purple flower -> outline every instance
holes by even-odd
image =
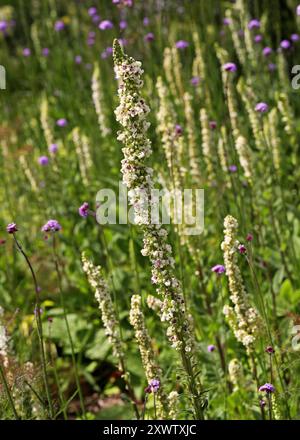
[[[212,352],[215,351],[215,347],[216,349],[215,345],[208,345],[207,350],[208,352]]]
[[[127,24],[126,20],[121,20],[119,23],[120,30],[121,29],[123,30],[127,28]]]
[[[88,10],[88,12],[89,16],[93,17],[94,16],[97,14],[97,8],[95,7],[90,7]]]
[[[59,224],[57,220],[49,219],[46,224],[43,226],[41,230],[44,232],[56,232],[61,230],[62,228],[60,224]]]
[[[237,67],[235,63],[230,62],[223,64],[223,69],[226,71],[232,72],[236,72],[237,71]]]
[[[254,38],[255,43],[260,43],[261,42],[263,38],[262,35],[256,35]]]
[[[133,5],[133,1],[131,0],[112,0],[112,3],[117,5],[121,5],[131,7]]]
[[[272,384],[268,383],[265,384],[260,387],[259,386],[259,391],[262,392],[271,393],[275,392],[275,388]]]
[[[272,48],[268,47],[265,47],[262,52],[264,56],[269,56],[272,52]]]
[[[42,55],[46,57],[48,56],[50,51],[49,52],[49,48],[43,48],[42,51]]]
[[[150,380],[148,387],[150,388],[150,392],[156,393],[159,390],[160,386],[160,381],[157,379],[154,379]]]
[[[196,86],[198,85],[200,81],[200,77],[196,76],[192,77],[190,81],[191,83],[191,85]]]
[[[39,164],[43,166],[47,166],[49,163],[49,158],[46,156],[40,156],[38,159]]]
[[[55,154],[58,150],[58,145],[54,143],[50,144],[48,149],[50,153]]]
[[[300,4],[299,4],[296,9],[296,15],[299,16],[300,16]]]
[[[4,33],[7,29],[8,26],[6,21],[5,20],[1,20],[0,23],[0,32],[3,32]]]
[[[11,223],[7,225],[6,230],[9,234],[13,234],[18,231],[18,229],[16,223]]]
[[[64,127],[68,125],[68,121],[64,118],[61,118],[56,121],[56,125],[60,127]]]
[[[262,102],[258,103],[255,107],[255,111],[262,113],[263,113],[267,112],[269,108],[268,104],[264,103],[265,102]]]
[[[237,166],[235,165],[230,165],[228,168],[230,172],[235,173],[237,170]]]
[[[291,46],[291,44],[289,40],[285,39],[286,40],[281,41],[280,46],[282,49],[286,50],[290,48]]]
[[[99,29],[102,30],[112,29],[113,27],[113,23],[109,20],[104,20],[102,21],[101,21],[99,25]]]
[[[151,32],[150,32],[146,34],[144,38],[144,39],[146,42],[150,42],[154,40],[155,38],[153,33]]]
[[[246,245],[240,244],[239,243],[238,250],[241,254],[245,254],[247,251],[246,247],[244,246]]]
[[[88,46],[93,46],[95,43],[95,39],[93,38],[88,38],[87,41]]]
[[[178,124],[176,124],[175,127],[175,133],[177,136],[181,136],[183,132],[182,127]]]
[[[93,23],[98,24],[100,20],[100,16],[98,15],[94,15],[92,18]]]
[[[256,28],[260,28],[260,21],[256,19],[252,19],[248,24],[248,28],[251,30]]]
[[[217,128],[217,122],[215,121],[209,121],[209,127],[213,130]]]
[[[267,346],[265,350],[265,352],[271,355],[275,353],[275,349],[271,346]]]
[[[78,211],[80,216],[83,217],[87,217],[89,213],[89,204],[86,202],[85,202],[79,207]]]
[[[23,52],[23,56],[28,57],[31,55],[31,51],[30,48],[24,48],[22,54]]]
[[[143,25],[146,26],[148,26],[150,22],[149,18],[148,17],[144,17],[143,21]]]
[[[231,20],[228,18],[224,18],[223,20],[223,24],[226,26],[231,24]]]
[[[211,271],[218,274],[219,275],[225,272],[225,267],[223,265],[219,264],[216,265],[211,268]]]
[[[276,64],[272,63],[270,63],[269,62],[268,67],[270,71],[275,71],[277,67]]]
[[[299,34],[294,33],[294,34],[291,35],[290,38],[293,42],[298,42],[300,38]]]
[[[189,43],[187,41],[183,40],[178,40],[180,41],[177,41],[175,45],[177,49],[181,49],[180,50],[187,48],[189,45]]]
[[[248,233],[246,239],[246,241],[251,242],[253,239],[253,235],[250,233]]]
[[[77,64],[81,64],[82,62],[82,56],[80,55],[76,55],[75,58],[75,63]]]
[[[65,27],[65,23],[61,20],[59,20],[55,22],[54,29],[58,32],[62,31]]]

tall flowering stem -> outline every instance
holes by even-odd
[[[144,247],[141,254],[149,257],[152,268],[152,282],[156,285],[156,289],[163,302],[161,320],[168,323],[167,333],[171,346],[180,352],[182,361],[187,377],[189,390],[193,403],[196,419],[203,419],[202,397],[200,385],[196,380],[196,373],[193,366],[193,360],[195,349],[192,319],[187,310],[183,296],[181,286],[174,273],[174,260],[172,254],[172,249],[167,239],[168,233],[159,223],[151,224],[151,210],[152,206],[151,193],[154,186],[152,178],[153,170],[147,166],[146,160],[151,154],[151,143],[147,136],[147,131],[150,125],[147,120],[147,116],[150,110],[141,95],[140,90],[143,85],[142,76],[143,72],[141,63],[124,54],[119,42],[114,40],[114,60],[116,76],[119,82],[118,94],[120,103],[115,112],[117,121],[122,125],[123,129],[118,135],[118,139],[124,143],[122,164],[123,182],[128,188],[129,202],[133,207],[135,218],[135,223],[141,227],[144,235]]]

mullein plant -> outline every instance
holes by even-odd
[[[155,224],[151,223],[151,213],[152,209],[151,192],[154,187],[152,175],[154,171],[147,164],[146,160],[151,154],[151,143],[147,136],[147,131],[149,127],[147,116],[150,110],[141,95],[140,90],[143,85],[141,63],[124,54],[119,42],[115,39],[113,53],[115,69],[115,73],[119,83],[118,92],[120,103],[115,112],[117,121],[121,124],[123,129],[118,135],[118,140],[124,143],[122,165],[123,181],[129,191],[129,203],[133,206],[136,224],[142,228],[144,239],[144,246],[141,253],[150,259],[152,271],[152,281],[156,286],[157,293],[163,302],[161,319],[167,323],[167,335],[172,347],[176,349],[180,354],[190,395],[194,410],[194,414],[197,419],[203,419],[203,400],[202,391],[195,367],[195,346],[194,331],[192,327],[192,320],[184,300],[181,284],[175,275],[174,260],[172,253],[172,248],[168,242],[168,233],[159,222]]]

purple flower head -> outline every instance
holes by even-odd
[[[50,144],[48,149],[50,153],[55,154],[58,150],[58,145],[54,143]]]
[[[58,20],[57,22],[56,20],[54,27],[55,31],[59,32],[63,30],[65,28],[65,24],[64,21],[60,20]]]
[[[214,130],[215,129],[217,128],[217,122],[215,121],[209,121],[209,125],[210,129]]]
[[[228,168],[229,171],[233,173],[235,173],[237,170],[237,166],[235,165],[230,165]]]
[[[265,384],[260,387],[259,386],[259,391],[262,392],[271,393],[275,392],[275,388],[272,384],[268,383]]]
[[[296,42],[298,42],[300,39],[300,38],[299,34],[295,33],[292,33],[290,37],[291,41]]]
[[[268,67],[271,72],[275,71],[277,67],[276,64],[272,63],[270,63],[269,62]]]
[[[252,19],[248,24],[248,28],[251,30],[256,28],[260,28],[260,21],[256,19]]]
[[[76,55],[75,58],[75,63],[77,64],[81,64],[82,62],[82,56],[80,55]]]
[[[1,20],[0,23],[0,32],[4,32],[3,33],[7,30],[8,25],[6,21],[5,20]]]
[[[226,26],[231,24],[231,20],[228,18],[224,18],[223,20],[223,24]]]
[[[262,52],[265,57],[266,55],[266,57],[270,55],[272,52],[272,48],[268,47],[265,47]]]
[[[146,26],[148,26],[150,23],[150,21],[148,17],[144,17],[143,21],[143,25]]]
[[[113,27],[113,23],[109,20],[104,20],[100,22],[99,27],[100,30],[105,30],[112,29]]]
[[[87,45],[89,46],[93,46],[95,43],[95,39],[93,38],[88,38],[87,41]]]
[[[150,32],[146,34],[144,38],[144,39],[146,42],[150,42],[154,40],[155,38],[153,33],[151,32]]]
[[[160,386],[160,381],[157,379],[154,379],[150,380],[148,387],[149,385],[151,392],[155,393],[159,390]]]
[[[235,63],[230,62],[223,64],[223,69],[226,71],[231,72],[235,72],[237,71],[237,67]]]
[[[225,272],[225,267],[223,265],[219,264],[216,265],[211,268],[211,271],[219,275]]]
[[[265,102],[262,102],[258,103],[255,107],[255,111],[260,112],[258,113],[263,113],[267,112],[269,108],[268,104],[264,103]]]
[[[248,233],[246,239],[246,241],[251,242],[253,239],[253,235],[250,233]]]
[[[39,164],[43,166],[47,166],[49,163],[49,158],[46,156],[40,156],[38,159]]]
[[[121,30],[123,30],[127,28],[127,24],[126,20],[122,20],[119,22],[119,26]]]
[[[289,49],[291,46],[291,44],[289,40],[285,39],[286,40],[282,40],[280,44],[280,47],[285,50]]]
[[[89,16],[93,17],[94,16],[97,14],[97,8],[95,7],[90,7],[88,10],[88,12]]]
[[[183,40],[178,40],[180,41],[177,41],[175,45],[177,49],[181,49],[180,50],[187,48],[189,45],[189,43],[187,41]]]
[[[92,17],[92,21],[93,23],[98,25],[100,21],[100,17],[99,15],[95,15]]]
[[[296,9],[296,15],[299,16],[300,16],[300,4],[299,4]]]
[[[195,76],[193,77],[192,77],[190,81],[191,85],[195,86],[199,85],[200,81],[200,77],[199,76]]]
[[[12,234],[18,231],[18,229],[16,223],[11,223],[7,225],[6,230],[9,234]]]
[[[79,207],[78,212],[81,217],[87,217],[89,213],[89,204],[86,202],[85,202]]]
[[[43,48],[42,51],[42,55],[46,57],[48,56],[50,51],[49,52],[49,48]]]
[[[131,7],[133,4],[133,0],[112,0],[112,3],[118,5]]]
[[[239,243],[238,250],[241,254],[245,254],[247,251],[246,247],[244,246],[246,245],[240,244]]]
[[[254,38],[254,42],[256,43],[260,43],[261,42],[263,38],[262,35],[256,35]]]
[[[208,352],[212,352],[215,351],[215,347],[216,349],[215,345],[208,345],[207,350]]]
[[[265,350],[265,352],[271,355],[275,353],[275,349],[271,346],[267,346]]]
[[[61,118],[56,121],[56,125],[60,127],[66,127],[68,125],[68,121],[64,118]]]
[[[183,132],[183,130],[181,126],[182,125],[176,124],[175,127],[175,133],[177,136],[181,136]]]
[[[24,57],[28,57],[31,55],[31,51],[30,48],[24,48],[22,52]]]
[[[41,230],[44,232],[56,232],[61,230],[62,228],[60,224],[59,224],[57,220],[51,219],[49,220],[48,220],[46,224],[43,226]]]

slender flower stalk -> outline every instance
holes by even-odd
[[[104,99],[100,75],[100,71],[98,63],[95,63],[94,68],[91,85],[92,91],[92,97],[95,109],[98,119],[99,128],[101,133],[103,137],[105,137],[110,134],[111,130],[108,123],[106,115],[104,109],[105,104],[104,103]]]
[[[119,107],[115,110],[117,121],[123,126],[123,131],[119,133],[118,139],[124,143],[122,165],[123,181],[129,190],[129,202],[133,206],[136,224],[142,228],[144,236],[144,247],[141,254],[150,258],[152,269],[152,282],[156,285],[157,291],[163,302],[162,319],[168,323],[167,334],[172,347],[179,351],[187,377],[189,388],[195,411],[195,416],[199,419],[203,418],[202,400],[199,391],[192,362],[195,348],[194,334],[192,326],[192,320],[184,300],[180,283],[174,273],[174,260],[172,254],[172,249],[167,239],[168,234],[161,224],[152,224],[150,215],[152,206],[151,191],[154,187],[152,178],[153,170],[147,166],[146,160],[151,154],[151,143],[147,136],[147,131],[149,127],[147,116],[150,110],[141,95],[140,90],[143,85],[141,63],[124,54],[119,43],[115,39],[114,44],[114,54],[115,72],[119,82],[118,92],[120,103]]]

